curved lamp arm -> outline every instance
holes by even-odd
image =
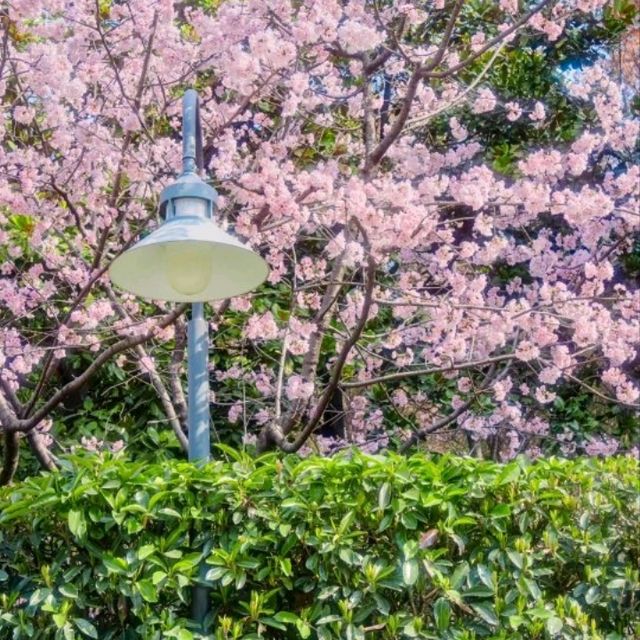
[[[183,132],[183,174],[190,173],[199,173],[203,171],[203,153],[202,132],[199,105],[199,100],[198,93],[193,89],[188,89],[185,93],[182,100],[183,120],[182,126]]]

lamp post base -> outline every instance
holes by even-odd
[[[192,588],[192,608],[191,610],[192,618],[197,624],[197,630],[202,633],[206,632],[204,624],[205,619],[209,611],[209,590],[206,586],[197,585]],[[203,579],[206,572],[206,567],[203,562],[199,568],[199,579]]]

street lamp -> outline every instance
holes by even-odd
[[[208,352],[208,326],[204,316],[203,302],[227,298],[248,292],[264,281],[268,274],[268,266],[262,258],[215,224],[213,218],[216,208],[217,192],[199,177],[198,172],[203,170],[202,142],[198,95],[196,91],[190,89],[185,92],[183,99],[183,171],[177,180],[162,191],[160,198],[160,211],[165,220],[161,226],[113,261],[109,270],[111,279],[118,286],[141,297],[159,300],[193,303],[188,329],[188,455],[190,461],[207,461],[210,456],[210,430]],[[194,591],[194,616],[200,624],[206,614],[207,602],[206,590],[198,586]]]

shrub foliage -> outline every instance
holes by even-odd
[[[636,523],[638,519],[638,462],[634,459],[515,461],[505,465],[465,458],[371,457],[355,452],[327,459],[266,456],[256,460],[230,449],[223,449],[225,459],[201,468],[183,462],[141,463],[118,457],[73,458],[61,472],[32,479],[0,492],[0,638],[197,638],[189,619],[190,588],[201,572],[212,589],[208,638],[348,638],[439,638],[465,640],[476,638],[584,638],[609,640],[640,637],[640,593]]]

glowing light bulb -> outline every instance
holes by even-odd
[[[185,295],[195,295],[205,290],[210,281],[212,273],[212,259],[211,248],[205,244],[182,242],[171,242],[166,245],[166,271],[169,282],[176,291]]]

